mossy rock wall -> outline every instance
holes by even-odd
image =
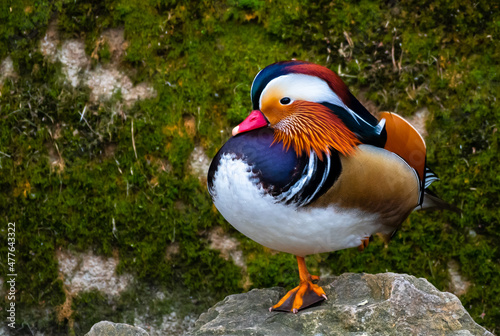
[[[251,81],[258,71],[272,62],[294,58],[320,63],[338,72],[354,93],[375,110],[394,111],[408,118],[426,108],[429,112],[426,120],[428,163],[442,180],[433,187],[442,198],[462,208],[463,213],[413,213],[387,247],[376,238],[362,254],[353,249],[308,257],[311,271],[338,274],[345,272],[400,272],[425,278],[442,290],[450,289],[449,262],[459,265],[461,274],[472,284],[460,299],[475,320],[492,331],[500,329],[500,174],[499,163],[500,87],[500,8],[494,1],[439,1],[359,1],[355,2],[234,0],[223,1],[113,0],[101,1],[27,0],[0,3],[0,59],[3,63],[0,86],[0,209],[2,237],[7,237],[7,222],[16,222],[17,322],[19,334],[34,329],[50,334],[84,334],[95,323],[103,319],[133,323],[137,311],[160,315],[176,310],[181,314],[199,313],[225,296],[255,287],[293,286],[297,279],[294,257],[286,254],[275,254],[234,231],[214,209],[203,181],[190,169],[194,148],[211,158],[230,135],[231,128],[245,117],[251,109],[249,95]],[[56,258],[58,251],[89,252],[118,260],[117,274],[132,274],[136,284],[111,300],[99,291],[80,292],[70,298]],[[85,65],[77,68],[77,84],[70,81],[67,60],[44,53],[40,45],[49,32],[57,32],[55,53],[70,41],[83,45]],[[107,70],[119,71],[131,83],[105,96],[96,96],[87,73]],[[246,264],[237,266],[232,257],[215,249],[210,237],[217,227],[235,240]],[[1,275],[7,290],[7,239],[0,245]],[[113,29],[123,32],[123,40],[117,50],[106,36]],[[133,87],[147,87],[146,99],[127,100]],[[160,300],[147,300],[151,287],[170,294]]]

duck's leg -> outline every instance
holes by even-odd
[[[368,247],[370,240],[370,238],[368,237],[361,240],[361,245],[358,246],[358,250],[361,251],[362,251],[367,247]]]
[[[301,309],[308,307],[316,303],[327,299],[326,295],[323,289],[311,281],[319,279],[319,276],[309,274],[306,266],[304,257],[297,256],[300,280],[299,286],[289,291],[277,304],[270,308],[270,311],[280,311],[297,313]]]

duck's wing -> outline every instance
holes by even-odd
[[[432,183],[439,180],[436,174],[427,166],[426,157],[426,148],[425,141],[416,129],[408,122],[397,114],[386,112],[382,112],[379,118],[385,122],[385,127],[387,138],[384,148],[398,155],[402,158],[417,172],[420,182],[420,196],[419,203],[416,209],[445,209],[460,212],[458,208],[442,200],[428,188]]]

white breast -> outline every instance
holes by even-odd
[[[213,181],[214,203],[224,218],[238,230],[251,239],[269,248],[301,256],[344,249],[359,246],[363,239],[383,229],[378,223],[379,215],[363,213],[353,210],[347,210],[331,206],[327,208],[303,208],[280,203],[273,197],[264,193],[257,180],[245,162],[226,153],[222,157]]]

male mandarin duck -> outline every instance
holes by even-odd
[[[293,254],[297,257],[300,279],[299,286],[289,291],[271,310],[296,312],[327,298],[322,288],[315,283],[320,277],[309,274],[304,259],[307,255],[356,247],[364,248],[373,234],[378,233],[390,237],[413,210],[422,208],[447,207],[446,203],[426,189],[437,177],[426,165],[426,147],[423,138],[407,121],[392,113],[381,113],[378,120],[354,97],[340,77],[326,67],[303,61],[286,61],[269,65],[257,74],[250,89],[253,110],[245,120],[233,129],[232,136],[218,152],[211,164],[208,175],[208,189],[215,205],[228,222],[249,238],[272,249]]]

